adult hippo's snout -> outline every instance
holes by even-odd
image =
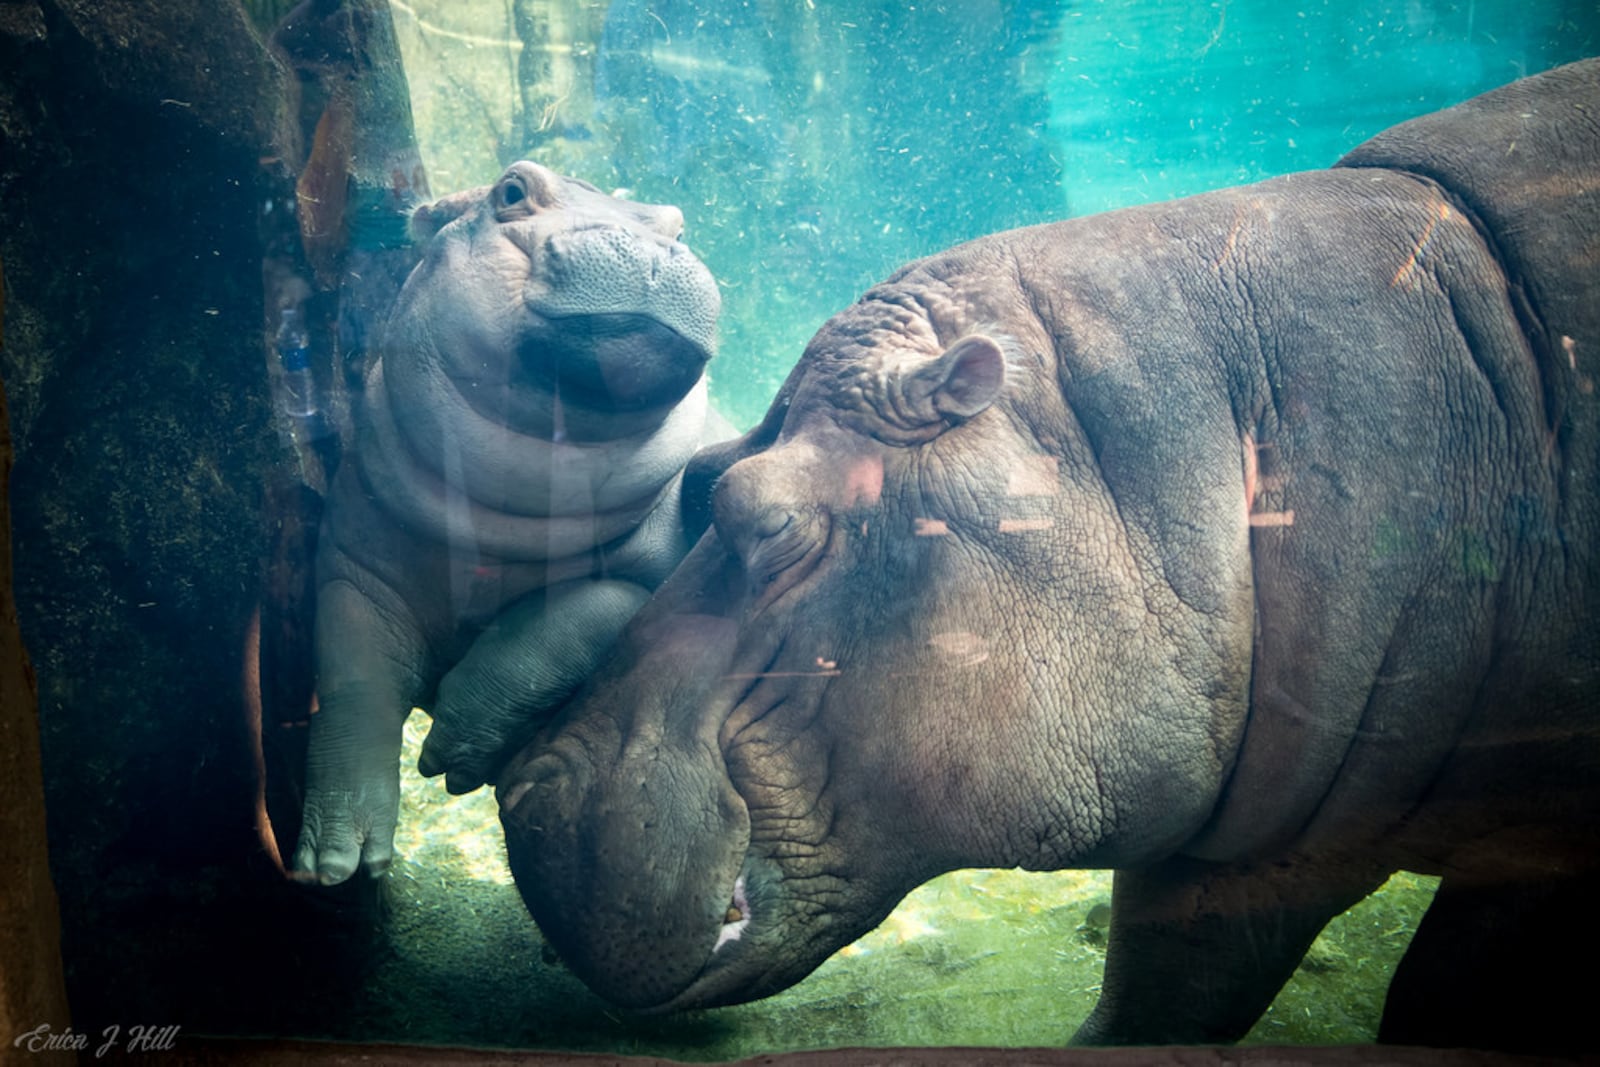
[[[717,523],[623,633],[611,659],[505,769],[498,788],[510,867],[530,912],[572,971],[602,996],[633,1010],[672,1010],[729,1004],[779,991],[818,965],[837,947],[879,923],[891,902],[942,864],[939,849],[924,849],[881,886],[874,871],[849,871],[838,845],[845,839],[884,856],[900,853],[912,828],[901,806],[860,806],[856,759],[874,754],[875,744],[840,753],[817,725],[829,715],[833,685],[860,670],[817,653],[838,647],[836,632],[815,609],[850,572],[799,550],[787,531],[802,524],[777,521],[795,493],[815,489],[824,508],[840,514],[867,491],[860,465],[823,469],[813,478],[754,480],[772,455],[750,455],[768,443],[779,422],[771,417],[743,439],[704,450],[685,474],[685,496],[696,497],[713,482]],[[817,554],[843,554],[856,524],[818,521]],[[747,463],[718,477],[716,472],[742,456]]]
[[[525,901],[558,952],[590,987],[619,1005],[638,1010],[668,1009],[749,926],[751,905],[746,889],[750,820],[744,799],[735,791],[717,745],[717,723],[703,711],[720,703],[711,690],[728,684],[726,664],[733,647],[733,620],[709,615],[669,615],[670,628],[649,634],[647,649],[629,673],[645,674],[687,664],[704,684],[666,692],[644,687],[626,719],[594,716],[526,748],[503,772],[498,789],[510,863]]]

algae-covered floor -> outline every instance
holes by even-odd
[[[440,782],[420,780],[413,769],[427,720],[418,713],[409,722],[399,863],[389,876],[387,955],[369,976],[366,1036],[426,1042],[485,1044],[660,1055],[689,1060],[722,1060],[773,1051],[833,1046],[906,1044],[1047,1046],[1064,1044],[1095,1001],[1102,967],[1104,926],[1110,894],[1110,872],[964,871],[942,877],[912,893],[881,927],[836,955],[805,981],[778,996],[748,1005],[666,1017],[631,1017],[590,995],[550,954],[521,903],[506,868],[493,798],[487,789],[463,798],[449,798]],[[1329,925],[1272,1007],[1246,1040],[1255,1043],[1347,1043],[1373,1040],[1389,976],[1433,892],[1434,879],[1399,873],[1376,894]]]

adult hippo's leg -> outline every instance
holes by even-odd
[[[629,581],[581,579],[528,594],[502,612],[476,640],[461,661],[441,680],[431,713],[434,721],[417,763],[421,774],[431,777],[444,772],[449,793],[466,793],[489,781],[503,759],[517,749],[543,721],[531,713],[557,708],[572,694],[606,654],[627,622],[651,595],[645,587]]]
[[[1383,1043],[1482,1048],[1510,1048],[1552,1054],[1593,1046],[1593,983],[1585,977],[1600,948],[1599,878],[1591,874],[1517,873],[1514,854],[1504,861],[1501,876],[1491,879],[1446,875],[1398,967],[1389,989],[1377,1038]]]
[[[1075,1045],[1109,1045],[1136,1043],[1231,1043],[1243,1037],[1286,982],[1319,932],[1331,918],[1355,904],[1383,882],[1384,871],[1338,862],[1215,864],[1177,856],[1146,869],[1117,871],[1114,882],[1112,919],[1100,1000],[1072,1040]]]
[[[387,868],[392,858],[399,797],[399,763],[405,719],[422,695],[426,647],[408,611],[395,605],[381,606],[346,579],[337,579],[320,587],[316,622],[319,710],[312,718],[302,828],[293,863],[295,871],[314,875],[323,885],[342,883],[360,866],[374,876]]]

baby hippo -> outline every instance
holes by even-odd
[[[514,164],[493,186],[455,194],[416,211],[411,226],[424,255],[401,290],[354,417],[355,441],[331,488],[317,559],[316,655],[320,711],[312,718],[303,824],[292,867],[325,884],[342,882],[359,867],[379,874],[391,860],[398,805],[403,722],[414,705],[427,707],[435,719],[420,760],[424,774],[446,773],[450,792],[469,792],[493,775],[500,755],[539,724],[528,716],[557,705],[584,679],[630,617],[685,553],[678,503],[681,472],[709,425],[704,368],[712,355],[719,296],[709,271],[680,242],[682,215],[676,208],[620,201],[527,161]]]

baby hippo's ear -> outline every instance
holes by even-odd
[[[409,229],[412,240],[419,245],[425,244],[441,229],[487,198],[490,188],[486,186],[454,193],[417,207],[410,216]]]
[[[910,388],[913,398],[931,406],[934,411],[953,422],[969,419],[984,410],[1000,395],[1005,383],[1005,356],[998,342],[983,334],[973,334],[958,340],[937,359],[915,370]]]

